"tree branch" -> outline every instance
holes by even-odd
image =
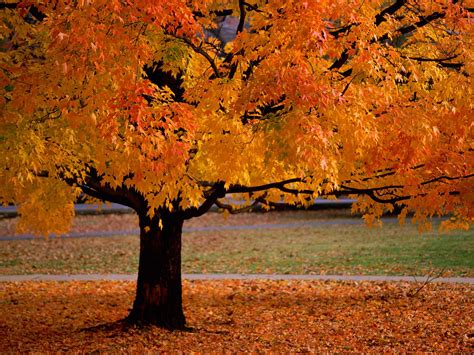
[[[245,186],[241,185],[232,185],[228,188],[226,189],[226,193],[249,193],[263,191],[274,188],[278,188],[279,189],[285,185],[291,183],[301,182],[304,181],[300,178],[295,178],[291,179],[288,179],[283,181],[272,183],[261,185],[250,187]]]
[[[374,22],[377,27],[382,23],[386,21],[386,15],[392,15],[398,11],[406,2],[406,0],[398,0],[390,6],[389,6],[380,12],[375,16],[375,20]],[[339,58],[329,67],[329,70],[339,69],[346,63],[349,58],[348,51],[350,50],[344,49]],[[357,23],[351,23],[336,30],[329,31],[330,34],[336,37],[340,34],[350,31],[352,27],[357,25]],[[355,42],[353,42],[350,48],[353,49],[355,48]]]
[[[206,213],[212,206],[216,202],[218,198],[221,198],[225,196],[225,191],[223,183],[216,183],[211,189],[208,193],[208,195],[204,203],[197,207],[188,208],[182,212],[183,219],[189,219],[194,217],[198,217]]]
[[[398,196],[391,192],[384,195],[397,196],[395,197],[387,199],[382,198],[382,192],[387,191],[402,189],[405,185],[389,185],[366,188],[358,188],[347,185],[352,181],[346,181],[344,185],[343,183],[338,190],[334,191],[318,193],[321,196],[338,196],[346,194],[355,195],[367,195],[376,202],[381,203],[394,203],[399,202],[413,198],[413,196],[406,195],[404,196]],[[304,182],[304,180],[300,178],[294,178],[278,182],[255,186],[231,185],[226,191],[226,193],[249,193],[269,190],[270,189],[278,189],[285,193],[296,195],[315,195],[317,191],[306,189],[295,189],[287,188],[285,185],[292,183]],[[454,181],[463,179],[474,178],[474,173],[462,176],[452,177],[444,175],[422,182],[418,185],[423,186],[444,180]],[[378,176],[379,178],[396,174],[394,172],[389,172]],[[366,179],[362,181],[368,181]]]
[[[443,180],[455,181],[456,180],[466,179],[474,177],[474,173],[472,174],[470,174],[462,176],[452,177],[444,175],[437,177],[427,181],[421,183],[421,185],[425,185],[429,184]]]
[[[424,17],[414,24],[398,28],[395,32],[400,35],[404,35],[412,32],[438,19],[445,17],[446,13],[436,12]],[[407,0],[398,0],[393,4],[386,8],[376,15],[374,23],[378,26],[386,20],[386,15],[393,15],[402,7],[406,4]],[[349,57],[348,53],[349,49],[344,49],[339,57],[328,69],[331,70],[339,69],[348,61]],[[330,34],[337,35],[343,32],[348,31],[356,24],[349,24],[335,31]],[[387,33],[382,36],[371,41],[371,43],[382,42],[386,41],[390,39],[390,34]],[[461,63],[441,63],[442,66],[447,67],[459,68]],[[355,49],[355,42],[353,42],[350,48]]]
[[[226,210],[231,214],[236,214],[249,211],[250,210],[258,205],[258,204],[263,203],[264,199],[262,198],[257,198],[251,205],[241,208],[235,208],[232,206],[228,204],[222,203],[221,201],[217,200],[216,199],[215,203],[219,208]]]
[[[402,6],[404,6],[407,1],[405,0],[396,0],[395,3],[389,6],[375,16],[375,22],[374,22],[376,26],[380,25],[382,22],[386,21],[385,15],[392,15],[398,11]]]
[[[446,15],[445,13],[435,12],[421,19],[421,20],[411,25],[398,28],[395,32],[399,34],[400,35],[405,35],[425,26],[438,19],[444,18]],[[390,36],[387,32],[386,34],[380,37],[376,40],[373,40],[373,43],[378,42],[382,42],[386,41],[390,39]]]
[[[0,3],[0,10],[7,9],[16,9],[18,4],[19,4],[19,2],[15,3],[2,3],[4,2]]]
[[[240,17],[238,26],[236,31],[236,35],[242,32],[244,28],[246,15],[245,3],[243,0],[239,0],[239,5]],[[234,62],[231,66],[228,77],[231,79],[234,77],[237,70],[238,64],[237,62]],[[243,51],[239,51],[240,54]]]
[[[221,17],[229,16],[233,14],[233,10],[229,9],[222,9],[224,10],[220,10],[210,11],[210,14],[212,14],[216,16],[223,16]],[[195,11],[194,10],[193,15],[197,17],[204,18],[205,16],[206,15],[201,12],[197,11]]]
[[[187,38],[183,37],[181,37],[168,33],[167,34],[172,36],[183,41],[184,42],[189,46],[197,53],[204,57],[209,63],[214,73],[217,78],[221,78],[221,74],[216,64],[213,59],[202,47],[198,46],[195,45],[192,41]]]
[[[74,184],[77,186],[86,194],[92,197],[99,199],[103,201],[108,201],[124,205],[128,207],[134,208],[134,207],[128,200],[121,196],[119,196],[107,194],[102,191],[96,190],[87,185],[79,184]]]
[[[435,58],[417,57],[413,57],[401,55],[402,58],[407,59],[414,60],[422,62],[435,62],[439,63],[454,59],[455,58],[456,58],[460,55],[453,55],[448,57],[440,58]]]
[[[340,34],[348,32],[353,26],[357,25],[357,23],[350,23],[350,24],[328,31],[329,34],[335,37],[336,37]]]
[[[244,28],[246,16],[246,11],[245,7],[246,3],[242,0],[239,0],[239,7],[240,17],[238,26],[236,32],[236,34],[238,34],[242,32]]]

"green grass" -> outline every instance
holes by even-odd
[[[238,233],[228,233],[220,236],[213,246],[206,245],[204,236],[194,236],[202,239],[202,243],[188,243],[184,257],[184,265],[196,272],[318,273],[365,274],[423,274],[445,268],[450,273],[458,275],[474,275],[474,239],[469,231],[446,234],[431,233],[420,235],[414,227],[389,224],[382,229],[370,229],[360,226],[333,226],[320,228],[255,231],[248,234]]]
[[[432,232],[421,235],[413,225],[401,226],[388,222],[383,228],[371,229],[364,226],[346,225],[325,225],[318,227],[184,233],[183,238],[183,273],[234,273],[353,274],[417,275],[443,271],[445,275],[474,276],[474,237],[472,231],[460,231],[444,234]],[[0,242],[0,274],[63,273],[131,273],[137,270],[139,244],[137,236],[124,237],[35,240]]]

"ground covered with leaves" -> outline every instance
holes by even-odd
[[[116,322],[126,316],[134,296],[134,282],[28,282],[0,284],[0,333],[9,335],[0,337],[0,352],[31,351],[35,352],[54,351],[142,351],[146,350],[223,351],[375,351],[474,351],[474,288],[469,285],[430,284],[416,293],[419,285],[404,283],[360,283],[289,281],[184,281],[184,306],[190,331],[169,331],[153,327],[144,328],[124,327]]]
[[[293,211],[243,214],[226,217],[222,214],[212,213],[186,222],[185,228],[209,228],[214,229],[183,233],[183,270],[187,273],[279,273],[302,274],[354,274],[411,275],[474,276],[474,239],[471,231],[455,231],[445,234],[432,231],[420,235],[415,225],[408,223],[402,227],[394,220],[384,223],[382,228],[367,228],[357,217],[349,219],[350,213],[346,210],[328,211]],[[135,234],[126,236],[75,239],[65,238],[1,241],[0,258],[0,274],[31,274],[42,273],[51,274],[74,273],[136,273],[138,266],[139,237]],[[80,216],[76,219],[73,232],[95,232],[125,230],[133,231],[139,225],[134,214],[120,215]],[[0,236],[14,233],[15,219],[0,219]],[[227,227],[245,227],[231,230]]]

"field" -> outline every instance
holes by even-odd
[[[474,276],[474,240],[472,231],[457,231],[445,234],[437,232],[435,221],[433,231],[421,235],[415,226],[409,223],[401,226],[394,220],[386,220],[382,228],[367,228],[358,218],[351,218],[346,211],[294,211],[288,212],[256,213],[225,217],[221,214],[213,213],[185,223],[186,231],[183,235],[183,273],[249,273],[413,275],[440,274],[444,276]],[[0,274],[121,273],[134,273],[137,269],[139,242],[135,232],[137,221],[135,215],[107,215],[103,216],[79,216],[73,228],[73,232],[92,232],[130,230],[133,235],[123,236],[80,238],[39,238],[32,240],[0,241]],[[2,219],[0,223],[0,236],[13,234],[16,219]]]

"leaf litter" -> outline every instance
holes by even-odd
[[[459,351],[474,352],[474,286],[430,283],[412,298],[416,284],[400,283],[285,281],[254,281],[228,280],[223,281],[184,281],[184,307],[190,331],[169,331],[154,327],[137,328],[120,326],[117,322],[126,316],[134,295],[134,282],[13,282],[0,284],[0,333],[8,336],[0,336],[0,352],[94,351],[168,351],[172,350],[212,352],[233,351],[277,351],[281,352],[348,351]]]

